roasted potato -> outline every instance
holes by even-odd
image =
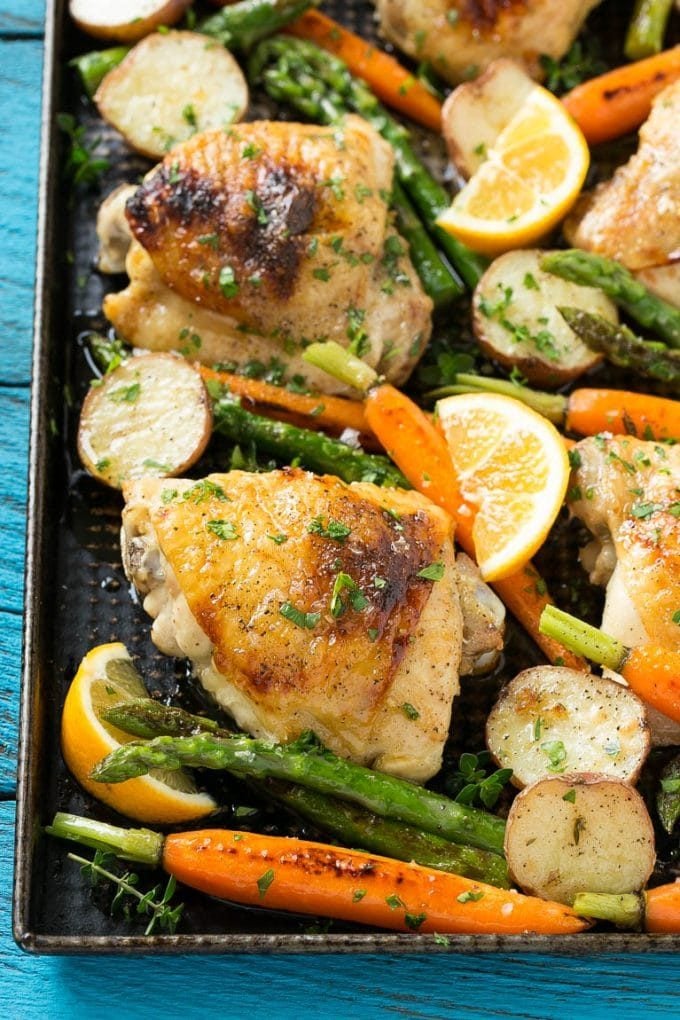
[[[175,355],[154,353],[129,358],[93,386],[85,398],[81,412],[78,434],[78,450],[82,463],[92,475],[109,486],[120,488],[125,480],[148,475],[164,477],[182,474],[198,460],[206,448],[212,432],[212,414],[211,403],[200,375],[183,359]]]
[[[198,33],[175,31],[149,36],[132,49],[117,68],[106,75],[93,98],[102,117],[118,130],[133,149],[152,158],[161,158],[175,145],[199,131],[224,128],[244,115],[249,99],[248,87],[244,75],[234,58],[222,45]]]
[[[153,31],[161,25],[173,25],[179,20],[193,0],[69,0],[69,11],[71,16],[81,30],[97,38],[128,43],[136,42]]]
[[[522,791],[515,799],[508,817],[505,840],[505,852],[511,877],[524,892],[571,905],[578,892],[621,893],[636,892],[644,887],[653,870],[655,862],[654,829],[642,797],[627,783],[592,774],[575,775],[542,779]]]
[[[546,665],[523,670],[503,689],[487,720],[486,732],[487,746],[500,767],[512,769],[514,784],[521,787],[559,771],[594,772],[632,782],[637,777],[650,749],[650,738],[644,705],[630,690],[612,680],[566,668]]]
[[[473,301],[473,328],[480,345],[486,354],[508,368],[515,368],[533,384],[548,387],[560,385],[577,377],[602,360],[602,355],[595,353],[582,342],[566,323],[558,310],[558,306],[570,306],[603,316],[613,322],[619,322],[615,304],[599,290],[566,281],[540,270],[540,261],[546,253],[538,250],[516,250],[502,255],[494,261],[482,277],[475,290]]]
[[[507,58],[501,58],[491,63],[483,74],[473,81],[459,85],[447,98],[442,109],[442,129],[451,161],[465,178],[470,178],[486,159],[487,151],[492,148],[501,132],[521,106],[525,98],[534,86],[534,82],[519,63]]]

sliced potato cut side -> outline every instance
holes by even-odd
[[[494,145],[500,134],[519,109],[535,83],[520,64],[510,59],[502,58],[491,63],[483,74],[473,81],[462,84],[455,88],[445,102],[442,111],[442,128],[451,161],[465,178],[471,177],[486,159],[487,153]]]
[[[541,270],[540,261],[546,253],[538,250],[516,250],[502,255],[493,262],[478,284],[473,297],[473,328],[480,345],[487,355],[509,368],[516,368],[532,383],[542,386],[556,386],[576,378],[601,361],[602,357],[584,344],[569,327],[558,310],[561,305],[580,308],[618,323],[618,314],[615,304],[597,288],[585,287],[561,279]]]
[[[212,412],[209,398],[200,375],[182,359],[171,354],[150,354],[130,358],[104,377],[100,384],[92,387],[83,403],[78,434],[78,449],[81,460],[88,471],[105,484],[119,489],[125,480],[150,475],[163,477],[181,474],[200,458],[210,438],[212,429]]]
[[[595,772],[631,782],[636,779],[649,751],[650,739],[644,704],[630,690],[611,680],[567,668],[546,665],[524,670],[505,687],[487,720],[486,735],[488,748],[500,767],[513,769],[513,783],[521,787],[557,773],[570,772]]]
[[[249,96],[246,80],[234,57],[221,45],[197,33],[177,31],[149,36],[131,50],[122,63],[105,77],[94,97],[101,116],[118,130],[132,148],[151,158],[160,158],[176,144],[185,141],[195,133],[211,129],[222,129],[241,118],[247,108]]]
[[[505,841],[505,851],[511,877],[527,893],[571,905],[577,893],[586,891],[614,894],[636,892],[644,887],[654,868],[655,852],[653,826],[642,798],[630,784],[599,776],[575,775],[545,779],[528,787],[517,796],[509,813]]]
[[[173,25],[179,20],[190,5],[193,0],[69,0],[69,11],[71,16],[81,30],[97,38],[130,43],[136,42],[162,25]]]

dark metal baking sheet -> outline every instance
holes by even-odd
[[[64,0],[48,0],[43,103],[41,169],[26,578],[25,648],[22,690],[13,936],[25,950],[41,953],[97,953],[351,952],[544,951],[582,954],[597,951],[662,951],[680,946],[676,937],[602,933],[556,938],[540,937],[451,936],[449,948],[434,944],[430,936],[371,932],[357,926],[235,906],[182,890],[186,907],[180,935],[132,936],[128,924],[111,918],[92,895],[77,866],[66,859],[67,845],[45,837],[40,829],[58,809],[111,817],[112,813],[86,796],[68,776],[59,751],[59,723],[64,694],[82,656],[94,644],[121,639],[139,660],[153,693],[162,697],[178,696],[195,704],[199,695],[188,679],[183,665],[158,655],[148,641],[149,622],[130,591],[122,571],[117,540],[121,499],[93,482],[79,467],[74,440],[77,411],[91,375],[80,338],[85,330],[104,326],[100,311],[102,295],[113,284],[93,271],[95,212],[99,199],[121,180],[135,180],[149,165],[130,154],[115,132],[104,128],[80,95],[65,64],[71,55],[93,46],[70,25]],[[500,684],[515,673],[515,664],[528,665],[541,660],[520,630],[512,628],[505,662],[493,677],[467,683],[456,707],[457,736],[449,753],[482,748],[483,720]],[[58,111],[74,112],[86,127],[90,140],[100,134],[113,164],[97,192],[85,194],[72,204],[62,176],[64,149],[54,118]],[[371,6],[363,0],[325,5],[348,25],[365,33],[373,31]],[[554,537],[551,582],[560,588],[560,561],[566,578],[573,565],[574,536],[564,530]],[[302,831],[289,819],[260,804],[253,826],[272,832]],[[254,800],[248,791],[232,782],[219,787],[221,802]]]

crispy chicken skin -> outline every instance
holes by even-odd
[[[617,259],[633,271],[647,270],[651,267],[664,267],[680,261],[680,91],[680,80],[662,91],[655,101],[650,116],[641,129],[639,149],[627,163],[618,169],[611,180],[602,184],[580,200],[564,226],[571,244]],[[677,282],[676,302],[680,304],[680,287]]]
[[[575,448],[580,458],[580,465],[573,473],[571,489],[582,497],[570,504],[573,513],[586,524],[596,541],[584,551],[584,562],[594,583],[608,585],[602,627],[606,632],[630,645],[645,642],[676,649],[680,643],[680,631],[674,619],[680,603],[680,448],[632,438],[595,437],[581,441]],[[650,722],[656,743],[680,743],[680,727],[650,710]]]
[[[543,54],[558,59],[566,53],[590,12],[600,0],[474,0],[375,0],[384,35],[398,47],[416,59],[430,61],[439,75],[454,85],[469,77],[473,68],[483,69],[496,58],[506,56],[522,61],[535,78],[543,76],[539,58]]]
[[[390,147],[360,118],[348,117],[342,127],[329,128],[280,122],[254,122],[226,131],[205,132],[174,148],[127,202],[126,212],[132,235],[145,251],[157,277],[133,245],[128,258],[131,287],[105,300],[104,312],[127,339],[139,345],[165,349],[185,346],[179,336],[185,328],[203,338],[201,323],[186,321],[202,315],[213,341],[195,351],[202,360],[249,360],[253,345],[283,359],[298,355],[303,345],[313,339],[332,338],[346,345],[354,341],[368,361],[384,370],[397,384],[405,380],[430,336],[432,305],[411,265],[407,246],[391,225],[387,201],[392,182],[394,158]],[[153,316],[153,299],[164,308],[174,303],[174,313],[163,322],[164,313]],[[224,343],[214,341],[223,332]]]
[[[145,597],[144,607],[155,620],[151,635],[162,652],[191,657],[201,681],[242,728],[268,740],[289,741],[310,728],[337,753],[420,782],[438,772],[458,683],[462,627],[450,518],[418,493],[380,489],[368,483],[346,484],[330,476],[318,477],[295,468],[262,474],[239,472],[211,476],[203,481],[143,479],[126,486],[122,544],[127,575]],[[440,581],[417,576],[431,563],[444,564]]]

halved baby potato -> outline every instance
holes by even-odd
[[[71,16],[81,30],[97,38],[128,43],[134,43],[162,25],[173,25],[179,20],[190,5],[193,0],[69,0],[69,11]]]
[[[515,799],[508,817],[505,839],[505,852],[511,877],[524,892],[571,905],[576,895],[584,891],[615,894],[636,892],[643,888],[652,873],[655,862],[654,829],[642,797],[627,783],[596,775],[575,775],[543,779],[522,791]]]
[[[473,299],[473,329],[481,347],[487,355],[509,368],[516,368],[531,382],[540,386],[557,386],[576,378],[601,361],[602,357],[581,341],[567,324],[558,310],[559,306],[575,307],[604,317],[615,323],[619,321],[615,304],[600,290],[575,284],[545,272],[539,266],[546,252],[538,250],[514,250],[498,257],[486,271],[476,287]]]
[[[503,689],[487,720],[486,731],[487,746],[500,767],[513,769],[513,783],[522,788],[542,778],[564,772],[595,772],[631,782],[636,780],[649,752],[650,740],[645,708],[640,699],[627,688],[611,680],[567,668],[547,665],[523,670]]]
[[[173,354],[158,353],[130,357],[89,390],[82,407],[78,433],[78,450],[82,463],[92,475],[109,486],[120,489],[124,481],[148,475],[163,477],[180,475],[197,461],[205,450],[212,432],[212,412],[211,403],[201,377],[185,360]]]
[[[102,117],[118,130],[133,149],[152,158],[161,158],[176,144],[201,131],[225,128],[242,117],[248,105],[249,97],[247,82],[236,60],[222,45],[204,35],[183,30],[149,36],[132,49],[119,66],[106,75],[93,98]]]

